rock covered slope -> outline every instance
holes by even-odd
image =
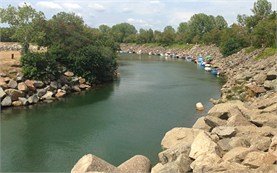
[[[163,172],[207,172],[269,172],[273,173],[277,172],[277,110],[276,55],[262,60],[256,60],[256,56],[261,50],[257,50],[251,53],[247,53],[243,50],[235,54],[226,58],[215,57],[214,66],[218,66],[223,70],[227,80],[221,91],[222,94],[220,99],[213,102],[217,105],[210,109],[207,115],[198,119],[195,123],[192,128],[179,127],[171,130],[165,134],[161,144],[164,150],[159,155],[159,163],[152,168],[152,173]]]

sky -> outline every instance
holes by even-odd
[[[111,26],[118,23],[127,22],[134,25],[137,29],[142,28],[146,29],[150,28],[158,30],[163,30],[164,27],[170,25],[176,28],[178,27],[179,23],[188,21],[193,14],[200,13],[204,13],[210,15],[221,15],[225,18],[229,25],[236,22],[237,14],[245,14],[250,15],[252,14],[251,9],[256,0],[24,0],[0,0],[1,8],[5,8],[10,4],[13,6],[20,6],[26,3],[30,5],[37,10],[44,12],[45,16],[49,19],[55,14],[62,11],[75,13],[83,18],[86,24],[92,27],[97,27],[102,24],[105,24]],[[276,10],[276,0],[267,0],[272,3],[272,9]]]

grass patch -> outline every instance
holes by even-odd
[[[256,48],[252,46],[247,48],[246,47],[245,52],[248,54],[254,51],[255,49],[256,51]]]
[[[255,59],[258,60],[266,58],[270,56],[274,56],[272,55],[276,54],[277,50],[277,48],[266,48],[260,53],[259,53]]]

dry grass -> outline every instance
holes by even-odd
[[[11,77],[17,76],[16,75],[17,73],[21,71],[20,64],[20,58],[21,56],[20,51],[0,51],[0,73],[4,73]],[[14,54],[14,59],[11,58],[12,54]]]

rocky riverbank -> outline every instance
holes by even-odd
[[[277,172],[277,102],[276,55],[259,60],[256,59],[257,55],[264,50],[261,49],[248,53],[244,50],[223,59],[218,49],[213,46],[194,46],[190,49],[168,49],[161,47],[151,47],[143,45],[123,44],[121,46],[122,51],[132,53],[141,53],[161,55],[167,53],[182,56],[191,56],[195,57],[199,54],[206,55],[212,55],[214,58],[212,64],[223,69],[223,73],[226,78],[226,82],[221,89],[221,98],[217,100],[211,100],[215,105],[208,112],[206,116],[199,118],[191,128],[183,127],[177,127],[167,132],[162,140],[161,144],[163,151],[158,154],[159,162],[151,170],[152,173],[158,173],[177,172],[181,173],[190,172],[252,172],[266,172],[273,173]],[[96,163],[93,159],[89,159],[83,164],[80,159],[71,172],[88,172],[92,171],[109,172],[109,170],[103,169],[97,169]],[[138,172],[138,167],[131,172]],[[81,167],[86,168],[77,170],[76,167]],[[150,172],[145,169],[141,172]],[[141,165],[143,168],[149,164]],[[127,172],[120,170],[116,170],[120,172]]]
[[[75,92],[79,92],[89,89],[93,86],[84,79],[85,78],[74,76],[74,72],[66,71],[58,80],[54,81],[41,81],[25,79],[21,73],[18,73],[15,78],[8,77],[5,73],[0,74],[0,91],[1,107],[7,107],[14,106],[16,107],[21,106],[25,106],[38,103],[43,102],[49,103],[59,99],[71,93]]]

